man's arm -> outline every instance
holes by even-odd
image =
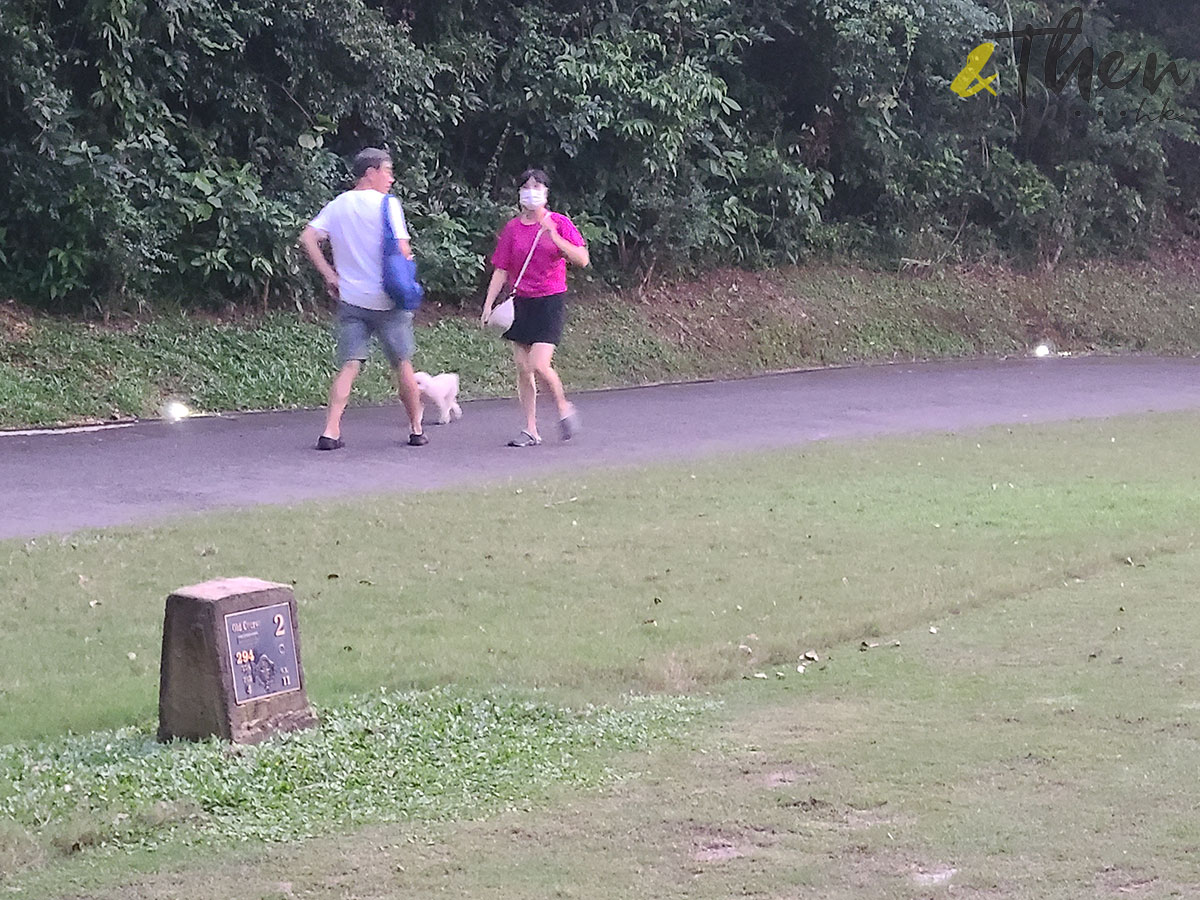
[[[328,238],[326,234],[309,225],[305,227],[300,237],[300,241],[310,259],[321,275],[325,282],[327,290],[331,297],[337,298],[339,278],[337,272],[329,263],[326,258],[321,243]]]

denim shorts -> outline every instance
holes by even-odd
[[[390,365],[395,367],[402,361],[411,360],[415,347],[413,324],[413,312],[396,308],[384,310],[369,309],[342,302],[338,306],[338,367],[354,360],[364,361],[368,358],[369,340],[372,334],[377,335]]]

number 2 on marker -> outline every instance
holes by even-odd
[[[275,636],[282,636],[284,633],[284,620],[282,614],[277,614],[272,618],[276,626]]]

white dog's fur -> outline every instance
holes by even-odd
[[[437,409],[437,417],[433,420],[438,424],[445,424],[462,416],[462,411],[457,401],[459,385],[459,376],[454,373],[444,373],[432,376],[425,372],[416,372],[415,376],[420,392],[421,399],[424,405]]]

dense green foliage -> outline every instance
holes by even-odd
[[[609,275],[669,267],[796,260],[814,248],[928,258],[997,253],[1054,263],[1064,254],[1137,250],[1172,218],[1176,226],[1200,221],[1197,119],[1200,45],[1187,0],[1101,0],[1090,5],[1060,74],[1087,43],[1099,61],[1112,50],[1124,51],[1123,77],[1156,52],[1159,72],[1173,58],[1182,77],[1081,93],[1078,72],[1059,87],[1045,84],[1046,39],[1033,46],[1026,104],[1017,95],[1018,44],[1002,41],[987,71],[999,71],[1000,94],[959,98],[948,85],[989,30],[1057,23],[1064,8],[1039,0],[672,0],[508,3],[447,0],[7,0],[0,7],[0,123],[3,158],[0,291],[47,309],[256,300],[264,305],[303,302],[316,289],[294,240],[305,219],[348,181],[343,159],[367,144],[392,149],[428,285],[443,296],[465,296],[477,288],[494,230],[513,209],[512,175],[532,162],[552,172],[556,204],[577,219]]]

